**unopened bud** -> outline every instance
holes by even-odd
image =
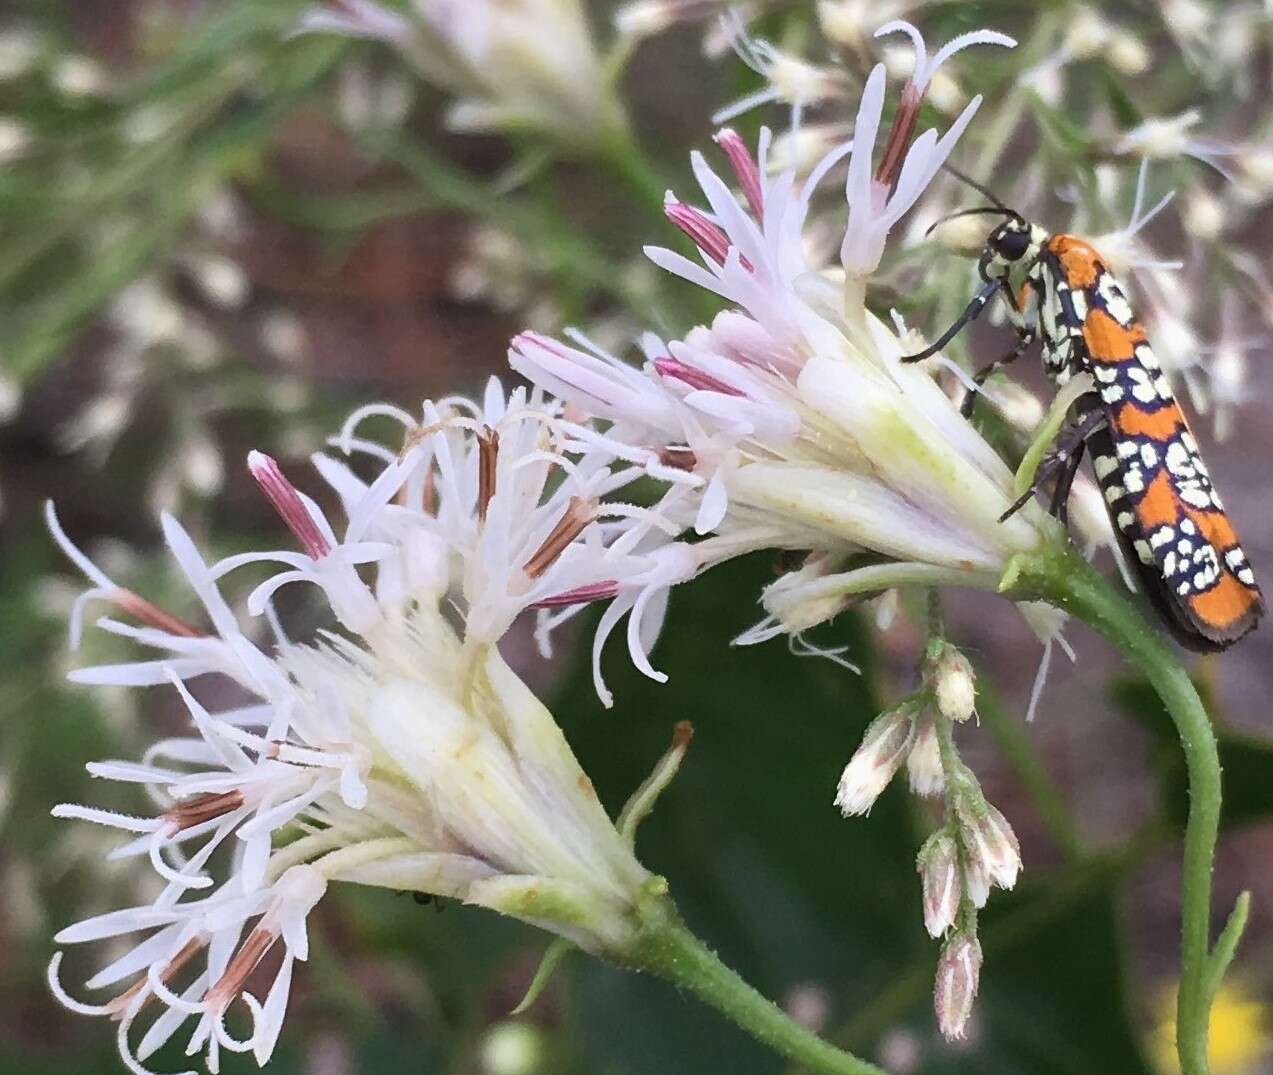
[[[50,83],[64,96],[79,98],[99,96],[107,92],[109,81],[105,71],[95,60],[83,55],[69,54],[61,57],[54,63],[49,73]]]
[[[844,47],[855,48],[862,48],[866,41],[867,33],[863,23],[864,5],[854,0],[819,0],[817,11],[820,28],[824,37],[833,44]],[[870,29],[874,29],[873,22]]]
[[[979,909],[985,906],[989,898],[990,884],[990,879],[980,859],[974,857],[966,861],[962,873],[962,887],[964,893],[973,906]]]
[[[934,673],[936,702],[939,710],[946,719],[958,722],[966,721],[975,711],[976,686],[972,666],[965,656],[953,646],[946,646],[937,661]]]
[[[914,716],[908,709],[897,709],[881,715],[868,728],[859,747],[846,767],[839,782],[835,803],[846,816],[866,814],[894,775],[909,751],[916,733]]]
[[[945,251],[963,256],[978,256],[984,249],[988,233],[984,217],[973,215],[961,215],[942,221],[934,226],[931,233],[932,239]]]
[[[935,724],[930,720],[926,720],[918,727],[915,739],[906,760],[909,785],[913,793],[922,796],[932,796],[940,793],[944,787],[944,774]]]
[[[1105,49],[1105,57],[1111,66],[1120,74],[1127,77],[1132,77],[1140,75],[1147,71],[1152,61],[1152,54],[1143,40],[1128,32],[1121,29],[1112,36]]]
[[[1004,889],[1012,889],[1022,866],[1019,845],[1011,826],[1001,812],[988,803],[968,804],[965,799],[957,808],[962,838],[970,856],[984,871],[990,882]]]
[[[1071,14],[1064,40],[1064,45],[1070,57],[1079,60],[1091,58],[1105,46],[1110,36],[1110,27],[1100,13],[1089,7],[1081,7]]]
[[[1202,241],[1211,241],[1219,236],[1225,225],[1225,209],[1220,199],[1204,187],[1196,187],[1187,195],[1182,216],[1184,227],[1191,236]]]
[[[961,932],[950,939],[943,948],[936,971],[934,990],[934,1009],[940,1030],[945,1038],[951,1041],[963,1039],[966,1035],[968,1023],[978,991],[982,956],[980,944],[975,936]]]
[[[43,46],[40,38],[31,31],[21,28],[15,28],[0,32],[0,81],[9,81],[21,78],[29,72],[39,58]]]
[[[191,259],[190,267],[192,278],[206,299],[215,306],[224,309],[234,309],[243,305],[249,294],[250,284],[242,268],[231,259],[214,254]]]
[[[772,174],[792,169],[803,175],[811,171],[835,145],[843,142],[850,132],[844,125],[837,123],[816,124],[806,123],[775,136],[765,163]]]
[[[1042,102],[1051,106],[1057,105],[1063,97],[1065,89],[1065,63],[1045,61],[1022,73],[1020,84],[1036,93]]]
[[[967,95],[954,77],[948,71],[938,70],[932,76],[927,88],[926,100],[943,113],[949,116],[957,113],[968,100]]]
[[[678,21],[678,13],[675,5],[669,0],[636,0],[620,7],[614,14],[614,26],[622,34],[642,38],[660,33]]]
[[[488,1032],[482,1044],[480,1055],[481,1070],[488,1075],[528,1075],[541,1069],[545,1058],[545,1050],[542,1032],[536,1027],[527,1023],[509,1021],[497,1025]]]
[[[0,116],[0,163],[11,161],[21,156],[29,147],[31,143],[30,129],[21,121]]]
[[[1248,200],[1261,202],[1273,189],[1273,150],[1262,145],[1245,148],[1237,157],[1237,163],[1241,173]]]
[[[960,906],[963,890],[957,844],[950,832],[940,831],[927,840],[917,857],[917,867],[921,877],[923,910],[925,926],[930,936],[935,938],[941,936],[953,925]]]

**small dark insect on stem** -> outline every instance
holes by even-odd
[[[436,896],[435,894],[419,891],[413,891],[410,894],[414,902],[421,906],[432,906],[436,912],[440,913],[445,910],[447,905],[450,901],[444,897]],[[399,892],[398,895],[406,895],[406,892]]]

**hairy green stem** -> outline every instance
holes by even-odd
[[[668,897],[654,893],[638,909],[639,924],[635,940],[621,953],[609,953],[610,958],[621,965],[654,974],[679,987],[687,989],[756,1038],[792,1060],[805,1071],[822,1075],[887,1075],[881,1069],[829,1044],[787,1015],[730,969],[685,926]]]
[[[1189,784],[1189,808],[1183,850],[1181,971],[1177,1016],[1177,1047],[1183,1075],[1208,1075],[1208,1030],[1210,1005],[1214,989],[1210,979],[1209,940],[1213,857],[1218,834],[1221,800],[1221,774],[1216,742],[1207,713],[1191,681],[1172,649],[1129,601],[1072,550],[1018,559],[1005,576],[1003,588],[1016,599],[1044,599],[1078,616],[1116,645],[1148,678],[1173,720],[1185,755]]]

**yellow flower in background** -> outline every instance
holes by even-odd
[[[1216,994],[1210,1016],[1209,1063],[1212,1075],[1255,1075],[1257,1064],[1273,1050],[1273,1031],[1270,1024],[1270,1004],[1258,996],[1249,983],[1237,980],[1222,984]],[[1156,1067],[1164,1073],[1179,1073],[1180,1067],[1176,1052],[1176,987],[1162,991],[1154,1007],[1154,1028],[1150,1035],[1149,1050]]]

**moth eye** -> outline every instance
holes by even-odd
[[[1030,236],[1028,232],[1017,230],[1009,230],[1001,233],[993,238],[991,244],[999,255],[1010,261],[1018,260],[1025,254],[1030,245]]]

